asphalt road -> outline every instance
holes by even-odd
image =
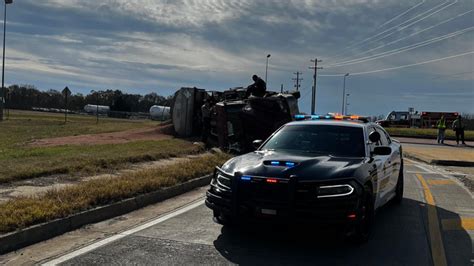
[[[118,234],[113,234],[74,250],[64,252],[60,255],[45,259],[40,263],[71,265],[108,265],[112,264],[159,265],[194,265],[198,264],[215,265],[227,264],[302,265],[460,265],[473,265],[474,209],[474,201],[472,195],[457,181],[444,173],[428,166],[412,162],[405,161],[405,198],[400,206],[392,205],[384,207],[377,212],[375,229],[371,240],[367,243],[359,246],[346,243],[337,233],[337,229],[303,227],[296,225],[281,226],[261,225],[246,225],[239,228],[222,227],[212,221],[211,211],[203,205],[203,189],[198,199],[187,203],[184,207],[160,216]]]

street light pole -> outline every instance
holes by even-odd
[[[2,74],[2,91],[3,89],[2,101],[0,104],[0,121],[3,121],[3,117],[4,103],[6,104],[6,96],[7,94],[4,86],[4,82],[5,62],[5,47],[6,41],[5,43],[6,37],[6,24],[7,8],[7,4],[12,4],[13,2],[13,0],[5,0],[4,3],[4,26],[3,45],[3,55]]]
[[[350,95],[349,93],[347,94],[346,95],[346,101],[345,108],[345,112],[348,113],[348,106],[350,105],[347,99]]]
[[[343,87],[342,108],[341,114],[344,115],[345,115],[345,95],[346,95],[345,91],[346,77],[349,76],[349,73],[346,73],[344,76]]]
[[[268,54],[266,58],[266,64],[265,79],[265,83],[267,83],[267,79],[268,69],[269,58],[271,57],[271,54]]]

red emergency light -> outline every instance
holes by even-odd
[[[267,178],[266,181],[268,183],[278,183],[278,180],[274,178]]]
[[[346,217],[350,220],[356,220],[357,216],[355,213],[352,213],[350,214]]]

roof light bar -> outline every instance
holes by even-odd
[[[357,115],[342,115],[338,114],[320,115],[308,115],[298,114],[294,116],[295,120],[299,121],[300,120],[326,120],[324,119],[331,120],[356,120],[360,121],[367,122],[369,121],[367,117],[365,117]]]

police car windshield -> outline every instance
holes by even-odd
[[[352,127],[329,125],[288,125],[279,131],[263,146],[262,150],[272,150],[293,151],[320,154],[341,157],[364,157],[365,153],[363,129],[358,127]]]

